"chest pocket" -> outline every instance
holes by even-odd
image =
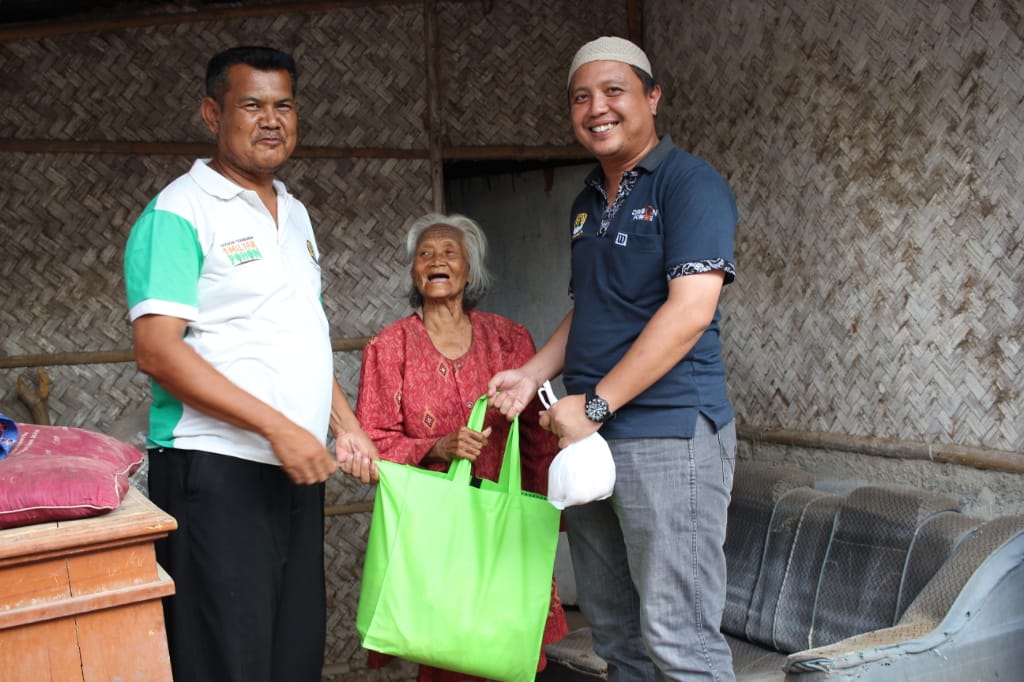
[[[604,242],[601,259],[606,272],[608,285],[617,293],[627,300],[635,300],[664,291],[664,268],[663,237],[658,234],[640,234],[620,232],[598,240]]]

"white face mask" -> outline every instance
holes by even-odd
[[[561,510],[567,507],[609,498],[613,492],[616,474],[614,460],[606,441],[597,431],[588,436],[567,446],[558,453],[549,467],[547,499],[552,505]],[[538,396],[546,409],[557,401],[549,381],[538,390]]]

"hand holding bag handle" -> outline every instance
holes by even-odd
[[[521,479],[521,468],[519,448],[519,417],[515,416],[510,425],[501,469],[498,482],[489,482],[488,488],[505,492],[522,492]],[[472,480],[472,464],[469,460],[462,458],[455,458],[450,465],[448,474],[452,481],[461,484],[469,485]],[[483,431],[489,401],[486,394],[476,400],[467,423],[468,427],[476,431]]]

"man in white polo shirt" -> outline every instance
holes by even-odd
[[[201,114],[218,142],[213,159],[196,161],[189,172],[172,182],[148,205],[133,227],[125,252],[125,275],[137,366],[152,379],[149,448],[150,497],[178,520],[178,529],[157,546],[158,559],[176,581],[176,595],[164,602],[174,678],[194,682],[320,682],[326,629],[323,554],[323,488],[342,454],[366,463],[360,470],[367,482],[378,452],[360,427],[335,378],[328,323],[321,302],[320,254],[305,207],[274,177],[296,146],[295,63],[289,55],[266,47],[237,47],[217,54],[208,64]],[[325,448],[329,429],[336,435],[336,454]]]

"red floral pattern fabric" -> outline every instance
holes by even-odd
[[[436,350],[419,315],[415,313],[388,326],[367,344],[363,352],[356,417],[376,446],[384,460],[447,471],[447,464],[421,462],[436,441],[467,423],[475,401],[487,391],[487,383],[497,371],[521,366],[536,352],[528,329],[501,316],[478,311],[469,311],[473,338],[469,349],[461,358],[449,359]],[[538,425],[539,400],[535,398],[520,417],[520,445],[523,489],[546,494],[548,468],[558,450],[556,438]],[[510,424],[501,414],[489,409],[484,425],[493,427],[488,443],[473,465],[474,476],[498,480]],[[542,644],[560,640],[568,631],[561,603],[553,586],[552,600]],[[449,682],[474,678],[421,665],[418,682]],[[369,658],[370,667],[382,667],[392,658],[372,651]],[[538,671],[547,664],[542,649]]]
[[[520,366],[534,354],[535,346],[526,328],[496,314],[471,311],[472,341],[469,350],[461,357],[453,360],[442,355],[433,345],[421,318],[413,314],[387,327],[364,347],[356,414],[361,425],[377,446],[382,458],[399,463],[419,465],[436,440],[466,424],[475,401],[487,391],[487,383],[496,372]],[[520,443],[524,489],[546,494],[548,466],[558,450],[556,438],[538,424],[539,399],[534,399],[520,417]],[[498,479],[508,430],[508,421],[495,411],[488,411],[485,424],[493,428],[488,444],[474,464],[474,476],[494,480]],[[431,463],[428,468],[447,471],[447,464]]]

